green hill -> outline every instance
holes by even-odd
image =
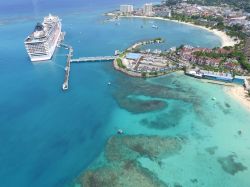
[[[187,0],[187,3],[194,3],[202,5],[210,5],[208,6],[216,5],[220,5],[225,3],[233,6],[237,8],[244,9],[245,11],[250,12],[250,1],[248,0]],[[167,0],[166,3],[168,5],[172,5],[183,1],[179,0]]]

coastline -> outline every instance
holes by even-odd
[[[244,88],[244,87],[239,85],[235,85],[230,87],[225,87],[224,90],[226,94],[227,94],[235,100],[237,101],[250,112],[250,97],[248,98],[246,97],[247,93],[247,92]]]
[[[157,17],[138,16],[121,16],[119,17],[130,18],[136,18],[151,19],[160,20],[171,21],[177,23],[183,24],[195,27],[205,30],[209,32],[211,32],[220,38],[221,42],[221,47],[229,46],[233,46],[239,42],[238,39],[236,42],[233,37],[228,36],[225,32],[217,30],[218,29],[212,29],[202,26],[193,24],[193,23],[177,21],[178,20],[172,20],[167,18]]]
[[[211,32],[219,37],[221,41],[221,47],[229,46],[233,46],[239,42],[239,40],[237,40],[235,41],[233,37],[228,36],[225,32],[214,29],[207,28],[203,26],[192,24],[194,23],[183,22],[166,18],[158,17],[136,16],[122,16],[120,17],[127,18],[135,18],[150,19],[161,20],[170,21],[195,27]],[[224,89],[226,94],[227,94],[231,97],[241,105],[248,111],[250,112],[250,98],[247,98],[246,95],[247,93],[243,86],[230,84],[228,85],[224,85]],[[137,74],[135,75],[129,73],[125,70],[123,70],[117,66],[115,62],[114,63],[114,68],[119,71],[126,73],[128,75],[135,77],[141,77]]]

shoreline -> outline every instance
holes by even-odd
[[[235,41],[233,37],[228,36],[225,32],[217,30],[218,29],[211,29],[203,26],[192,24],[194,23],[183,22],[176,20],[172,20],[167,18],[157,17],[137,16],[121,16],[119,17],[126,18],[134,18],[151,19],[158,20],[171,21],[177,23],[183,24],[191,26],[211,32],[215,35],[219,37],[221,41],[221,48],[227,46],[231,46],[233,47],[234,45],[239,43],[239,39]],[[237,102],[242,106],[249,112],[250,112],[250,97],[248,98],[246,97],[247,93],[243,86],[237,85],[227,84],[229,85],[224,85],[224,89],[225,93],[235,100]],[[121,71],[126,74],[135,77],[140,77],[137,75],[132,75],[129,73],[125,71],[120,69],[119,67],[115,67],[116,62],[115,64],[115,62],[113,63],[116,70]]]
[[[199,28],[200,29],[202,29],[212,33],[220,38],[221,46],[221,47],[230,46],[234,46],[234,45],[239,43],[239,40],[235,41],[234,38],[231,37],[226,34],[225,32],[217,30],[218,29],[213,29],[198,25],[196,25],[192,23],[188,22],[184,22],[176,20],[172,20],[167,18],[157,17],[138,16],[137,16],[121,16],[119,17],[126,18],[136,18],[151,19],[167,21],[169,21],[173,22],[187,25]]]
[[[248,110],[246,111],[249,111],[250,113],[250,96],[248,99],[247,95],[247,91],[243,88],[245,87],[238,85],[233,85],[235,86],[228,87],[224,87],[224,89],[225,93],[235,100],[236,101],[242,106]]]

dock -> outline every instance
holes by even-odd
[[[72,59],[73,55],[73,51],[74,51],[72,46],[62,43],[61,42],[60,46],[70,51],[68,52],[67,56],[67,59],[65,69],[65,76],[64,81],[62,87],[63,91],[68,90],[69,86],[69,79],[70,73],[71,63],[77,63],[98,62],[108,62],[113,60],[117,57],[115,56],[106,56],[88,57],[82,57],[74,59]]]
[[[113,60],[117,57],[114,56],[99,56],[95,57],[83,57],[76,59],[71,59],[71,62],[73,63],[86,62],[84,63],[89,62],[98,62],[102,61],[100,62],[105,62]]]
[[[70,46],[65,44],[61,44],[62,47],[64,47],[69,50],[69,53],[67,54],[67,58],[65,70],[65,75],[64,82],[62,86],[63,91],[64,90],[67,90],[69,86],[69,79],[70,73],[71,59],[73,55],[73,48]]]

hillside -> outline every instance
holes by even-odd
[[[239,8],[243,9],[248,12],[250,13],[250,1],[248,0],[187,0],[188,3],[194,3],[202,5],[211,5],[209,6],[216,5],[220,5],[225,3],[236,7]],[[166,3],[167,5],[171,5],[181,2],[181,0],[167,0]]]

